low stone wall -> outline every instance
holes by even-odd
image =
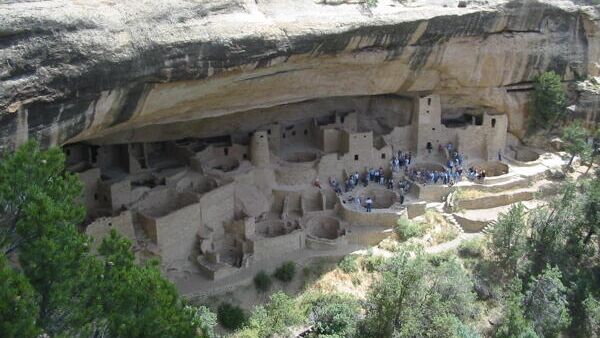
[[[424,214],[426,209],[426,202],[419,202],[415,203],[409,204],[406,205],[407,211],[407,215],[409,219],[412,219],[416,217],[420,216]]]
[[[241,269],[225,264],[215,264],[209,263],[202,259],[198,261],[198,267],[202,274],[208,278],[212,280],[219,280],[230,276],[240,272]]]
[[[415,183],[413,186],[416,191],[417,195],[419,199],[427,201],[440,202],[444,201],[448,194],[454,191],[455,187],[450,187],[443,185],[423,185]]]
[[[306,247],[310,249],[323,251],[328,250],[335,250],[340,246],[346,243],[345,237],[341,237],[334,240],[325,239],[321,238],[317,238],[307,237],[306,240]]]
[[[376,227],[371,226],[369,227],[362,227],[358,228],[354,227],[345,237],[347,243],[358,245],[367,246],[374,246],[380,243],[384,239],[391,235],[393,230],[388,228]]]
[[[525,188],[529,186],[529,181],[520,177],[516,176],[512,176],[513,180],[511,182],[510,178],[503,182],[494,183],[484,184],[478,184],[478,183],[467,185],[462,185],[456,187],[459,189],[472,190],[480,192],[493,193],[497,193],[508,190],[521,188]]]
[[[315,180],[317,173],[315,169],[311,167],[306,167],[302,165],[297,165],[293,166],[287,166],[281,167],[275,170],[277,184],[288,185],[295,185],[303,183],[310,184]]]
[[[522,201],[532,200],[534,197],[534,190],[527,190],[525,191],[520,191],[514,192],[495,195],[485,196],[473,199],[465,200],[460,200],[456,201],[456,204],[459,209],[484,209],[493,208],[510,204]]]
[[[479,232],[485,228],[489,222],[484,220],[475,220],[467,218],[460,216],[457,214],[453,214],[453,215],[455,219],[466,233],[475,233]]]
[[[103,217],[97,219],[86,227],[86,234],[92,237],[93,239],[91,246],[94,252],[98,249],[103,239],[108,236],[111,230],[114,229],[120,234],[132,241],[135,242],[135,236],[133,224],[133,220],[131,211],[125,211],[117,216],[111,217]]]
[[[353,210],[343,206],[341,208],[341,215],[344,220],[352,224],[367,225],[375,225],[387,228],[393,228],[397,224],[397,220],[402,217],[406,217],[406,209],[396,210],[378,210],[376,209],[368,213],[363,211]]]
[[[304,231],[300,230],[296,230],[291,233],[275,237],[263,238],[265,237],[257,237],[253,239],[253,252],[254,262],[275,256],[281,255],[304,248],[305,244],[305,240]]]

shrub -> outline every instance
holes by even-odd
[[[319,296],[312,304],[312,315],[310,316],[314,325],[314,331],[320,335],[318,337],[334,335],[341,337],[349,337],[354,335],[356,331],[356,327],[360,308],[358,302],[349,295],[333,293],[335,294],[324,294]]]
[[[231,330],[235,330],[240,328],[245,325],[246,321],[246,316],[243,310],[238,306],[233,305],[228,303],[223,303],[218,307],[217,314],[217,319],[220,324],[224,327]]]
[[[413,237],[421,237],[424,233],[423,229],[421,225],[415,222],[409,220],[405,218],[400,218],[397,223],[395,230],[396,234],[402,239],[406,240]]]
[[[433,266],[437,267],[452,260],[455,256],[454,255],[451,251],[444,251],[446,252],[442,252],[435,254],[428,255],[427,258],[428,262]]]
[[[484,243],[485,245],[484,239],[480,238],[476,238],[464,241],[460,244],[458,248],[458,252],[461,257],[470,257],[474,258],[482,256],[484,251]]]
[[[449,227],[435,233],[433,236],[436,243],[444,243],[450,241],[454,239],[458,236],[458,232],[456,229],[452,228]]]
[[[272,280],[270,276],[264,271],[259,271],[254,278],[254,284],[256,289],[260,292],[265,292],[269,290],[272,284]]]
[[[344,257],[343,257],[341,261],[338,263],[338,267],[345,273],[350,274],[348,273],[353,273],[358,271],[357,256],[353,255],[348,255]]]
[[[282,292],[277,292],[270,297],[268,304],[256,306],[250,318],[249,323],[245,331],[249,332],[243,337],[272,337],[276,335],[279,337],[291,337],[290,327],[303,323],[306,319],[302,310],[298,303],[293,299]]]
[[[385,262],[385,258],[383,256],[375,255],[371,254],[373,253],[369,253],[369,254],[363,257],[362,264],[361,264],[363,268],[364,269],[369,272],[373,272],[379,269]]]
[[[283,282],[290,282],[293,278],[295,274],[296,270],[296,267],[294,262],[289,261],[285,262],[281,265],[281,266],[276,269],[274,273],[274,277]]]
[[[402,244],[392,238],[387,238],[380,242],[378,246],[382,249],[391,252],[397,252],[402,248]]]

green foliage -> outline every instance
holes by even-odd
[[[272,284],[272,280],[270,276],[264,271],[260,270],[262,271],[258,272],[254,278],[254,284],[256,289],[260,292],[265,292],[269,290],[271,288]]]
[[[281,281],[286,283],[291,281],[295,275],[296,271],[296,266],[294,262],[289,261],[285,262],[281,265],[281,266],[276,269],[274,273],[274,277]]]
[[[485,240],[481,238],[474,238],[461,242],[458,248],[458,252],[461,257],[470,258],[477,258],[483,256],[485,244]]]
[[[196,325],[202,326],[201,317],[181,300],[173,284],[162,277],[157,263],[152,261],[142,266],[136,264],[131,249],[131,241],[121,236],[113,229],[100,245],[99,250],[101,257],[96,264],[97,268],[95,275],[86,277],[92,284],[88,290],[89,302],[96,306],[85,309],[91,318],[105,318],[105,330],[113,336],[144,337],[180,337],[193,336],[196,331]]]
[[[270,297],[270,301],[265,306],[256,306],[249,320],[248,327],[239,335],[243,337],[271,337],[276,334],[280,336],[289,336],[289,327],[301,324],[305,319],[304,315],[293,299],[282,292],[277,292]]]
[[[586,337],[591,338],[595,338],[600,337],[600,302],[592,296],[590,294],[583,303],[585,313],[584,328],[583,332]]]
[[[358,303],[355,299],[348,295],[339,293],[321,294],[312,301],[311,305],[312,309],[310,317],[315,331],[320,337],[324,335],[337,335],[340,337],[350,337],[355,334],[357,325],[360,308]]]
[[[379,255],[374,255],[372,251],[371,250],[367,253],[368,254],[362,257],[361,264],[362,268],[368,272],[373,272],[377,271],[383,266],[385,262],[385,258],[383,256]]]
[[[89,239],[78,230],[77,225],[83,220],[85,211],[78,203],[82,186],[75,175],[66,172],[64,166],[64,156],[58,147],[42,152],[34,142],[28,142],[14,153],[7,156],[0,163],[0,178],[1,244],[4,251],[17,253],[22,272],[17,279],[10,278],[6,281],[15,285],[13,292],[24,293],[18,306],[28,307],[29,316],[21,315],[23,321],[32,320],[46,333],[52,336],[188,337],[196,335],[198,327],[206,317],[198,316],[197,312],[182,302],[174,286],[162,277],[158,266],[154,263],[141,266],[135,264],[130,242],[113,232],[102,243],[99,250],[101,257],[96,257],[89,252]],[[35,311],[25,283],[23,277],[34,289],[39,311]],[[23,326],[22,336],[27,336],[36,329]],[[20,308],[13,308],[17,315]],[[15,320],[15,325],[23,325]]]
[[[576,156],[580,156],[585,159],[589,159],[591,155],[593,150],[591,146],[587,144],[587,131],[583,127],[579,121],[577,121],[570,124],[570,125],[563,129],[563,134],[562,136],[565,143],[564,148],[571,156],[567,166],[571,166],[573,161]]]
[[[192,314],[193,321],[192,326],[197,328],[199,333],[200,338],[215,338],[214,328],[217,323],[217,315],[204,306],[196,307],[188,306],[184,307],[186,311]]]
[[[474,315],[475,311],[474,306],[475,296],[472,291],[473,283],[456,259],[450,259],[435,267],[431,264],[424,253],[419,251],[415,253],[401,252],[389,260],[382,272],[382,277],[373,286],[369,293],[366,308],[366,317],[362,326],[363,335],[367,336],[388,337],[412,337],[416,336],[451,337],[455,335],[455,320],[462,321]]]
[[[457,230],[453,227],[447,227],[438,231],[433,234],[433,237],[436,243],[444,243],[453,240],[458,237],[459,234]]]
[[[588,185],[584,185],[585,192],[585,196],[581,205],[584,217],[581,221],[581,229],[584,235],[583,245],[588,244],[594,234],[598,234],[600,227],[600,180],[596,179],[590,181]]]
[[[397,225],[394,229],[396,233],[401,239],[405,240],[409,239],[413,237],[421,237],[424,233],[423,227],[418,223],[417,223],[405,218],[401,218],[397,221]]]
[[[26,277],[39,296],[39,315],[38,322],[49,334],[61,331],[77,311],[66,311],[65,308],[72,308],[77,302],[72,299],[72,294],[76,293],[84,281],[80,277],[87,268],[88,241],[75,227],[83,220],[85,213],[83,207],[77,202],[83,188],[75,175],[66,173],[64,167],[64,155],[60,149],[54,148],[47,151],[41,151],[36,142],[30,141],[23,145],[15,152],[5,157],[0,163],[0,221],[0,245],[6,253],[18,250],[20,263]]]
[[[0,254],[0,332],[2,336],[7,338],[28,337],[37,337],[40,331],[36,325],[36,319],[38,311],[38,307],[35,301],[35,296],[34,291],[22,274],[15,271],[9,266],[3,254]]]
[[[454,319],[453,334],[452,338],[481,338],[481,336],[474,327],[467,325],[455,318]]]
[[[246,315],[242,309],[238,306],[233,305],[229,303],[222,303],[217,310],[217,319],[220,324],[227,329],[234,330],[238,329],[242,327],[246,324],[247,320]]]
[[[562,277],[560,271],[556,268],[547,268],[540,276],[532,278],[525,296],[525,310],[527,316],[533,323],[535,331],[539,336],[550,337],[556,336],[560,331],[568,327],[571,319],[567,308],[566,289],[561,280]]]
[[[560,76],[553,72],[545,72],[535,79],[531,105],[534,111],[530,111],[531,117],[529,124],[530,129],[534,129],[542,127],[550,127],[565,113],[566,97],[561,82]]]
[[[365,5],[368,7],[376,7],[378,3],[378,0],[364,0]]]
[[[338,266],[343,272],[348,274],[357,272],[358,270],[357,257],[356,255],[347,255],[342,258],[342,259],[338,264]]]
[[[577,266],[577,261],[581,256],[581,251],[585,249],[580,246],[582,236],[579,229],[582,214],[581,209],[582,204],[575,184],[568,182],[561,187],[562,194],[553,200],[547,208],[541,208],[533,209],[528,218],[528,228],[532,229],[528,239],[527,258],[529,266],[525,267],[528,271],[528,277],[540,274],[548,264],[554,266],[563,267],[563,272]],[[571,251],[575,251],[572,256]]]
[[[526,235],[525,208],[521,202],[511,207],[506,214],[501,214],[491,231],[491,238],[490,249],[493,255],[500,263],[503,268],[511,275],[515,273],[519,259],[525,254]]]
[[[523,299],[521,283],[519,279],[513,279],[509,287],[509,290],[504,305],[506,314],[504,319],[497,331],[495,337],[500,338],[508,338],[519,337],[523,338],[528,337],[538,337],[533,330],[532,324],[525,316],[523,305]]]

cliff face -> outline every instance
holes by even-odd
[[[436,91],[444,97],[443,106],[449,114],[468,108],[502,112],[509,115],[510,129],[518,135],[523,129],[527,91],[534,76],[542,71],[555,70],[567,81],[599,73],[600,39],[597,8],[566,1],[490,1],[461,8],[452,0],[418,0],[403,4],[390,0],[380,0],[377,7],[369,8],[355,4],[327,5],[308,0],[181,0],[169,2],[152,0],[89,0],[83,1],[50,0],[37,2],[11,2],[0,5],[0,151],[34,136],[45,145],[86,140],[97,142],[147,141],[194,136],[218,135],[240,128],[245,112],[250,116],[260,116],[261,108],[273,115],[279,105],[329,98],[386,94],[411,95],[424,91]],[[235,117],[239,123],[227,123],[229,117]]]

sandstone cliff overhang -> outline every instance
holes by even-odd
[[[112,142],[156,140],[206,133],[200,126],[206,121],[246,111],[323,98],[383,94],[408,94],[434,90],[447,97],[447,107],[485,107],[509,115],[511,131],[517,132],[523,128],[527,85],[540,71],[555,70],[566,80],[598,75],[600,45],[598,34],[598,7],[586,6],[584,1],[551,0],[545,1],[518,0],[508,1],[468,1],[468,7],[459,8],[456,1],[419,0],[403,4],[393,0],[380,0],[378,6],[369,9],[359,4],[327,5],[310,0],[114,1],[87,0],[79,2],[62,0],[32,1],[12,1],[0,5],[0,150],[12,147],[32,136],[46,145],[85,140]],[[237,128],[223,123],[222,133]]]

